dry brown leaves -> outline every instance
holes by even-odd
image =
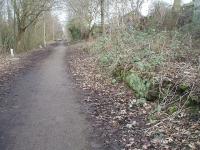
[[[175,80],[173,81],[174,83],[178,80],[180,80],[186,84],[190,85],[198,80],[199,76],[197,66],[195,69],[194,65],[190,64],[191,63],[177,62],[168,62],[163,65],[158,73],[158,76],[168,78],[171,80]]]
[[[183,112],[173,117],[171,117],[166,114],[157,113],[157,117],[161,119],[154,123],[149,123],[148,118],[150,112],[154,110],[156,105],[152,103],[145,103],[143,107],[139,107],[132,91],[127,88],[123,83],[111,84],[112,78],[106,75],[97,64],[97,59],[86,52],[82,51],[79,45],[77,45],[72,49],[76,49],[72,56],[70,64],[72,72],[79,86],[86,90],[90,90],[90,95],[85,98],[84,103],[90,107],[90,116],[92,117],[94,129],[104,141],[105,145],[109,149],[121,149],[125,150],[148,149],[186,149],[200,149],[200,123],[199,116],[194,116],[192,117]],[[180,67],[180,75],[185,75],[185,81],[187,81],[187,76],[191,76],[192,68],[184,64],[182,64],[185,68],[184,69]],[[166,70],[166,77],[169,71]]]
[[[49,54],[50,54],[51,48],[52,45],[50,45],[46,48],[50,50],[39,49],[35,49],[35,50],[20,54],[16,55],[17,56],[13,58],[9,56],[1,56],[0,59],[0,103],[0,107],[4,105],[5,105],[4,96],[8,93],[10,92],[10,87],[15,79],[15,77],[19,75],[20,73],[24,73],[27,70],[32,66],[36,64],[36,62],[38,63],[43,60],[43,58]]]

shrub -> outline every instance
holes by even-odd
[[[125,80],[128,85],[135,91],[136,95],[136,97],[141,98],[147,98],[147,97],[149,90],[151,84],[150,81],[146,80],[144,80],[135,73],[133,72],[131,73],[130,73],[126,76]]]
[[[78,27],[74,26],[70,26],[72,27],[69,27],[69,29],[71,36],[73,40],[80,40],[81,38],[81,31]]]
[[[75,18],[71,20],[70,20],[67,26],[67,28],[71,36],[71,39],[77,41],[75,40],[80,40],[84,38],[84,37],[87,33],[88,31],[86,30],[88,30],[85,24],[83,23],[85,22],[79,22],[81,21],[76,18]]]
[[[104,54],[100,57],[100,63],[105,66],[106,65],[110,65],[108,64],[112,63],[113,57],[112,59],[112,54],[108,53]]]
[[[190,60],[195,60],[194,62],[198,61],[194,51],[191,50],[191,45],[188,43],[189,37],[178,31],[163,31],[157,32],[152,29],[144,31],[145,32],[133,30],[119,30],[110,36],[105,36],[98,38],[96,42],[92,47],[91,51],[98,59],[100,64],[106,72],[113,76],[117,80],[124,82],[134,91],[138,99],[158,100],[162,108],[172,107],[174,103],[179,102],[179,107],[185,105],[185,101],[199,99],[198,93],[199,89],[198,84],[199,82],[197,64]],[[175,109],[169,109],[171,113]]]

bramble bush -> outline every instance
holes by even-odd
[[[106,36],[100,37],[92,47],[90,52],[97,56],[100,66],[114,78],[119,82],[124,82],[135,92],[135,96],[139,99],[144,99],[152,101],[157,100],[162,108],[169,108],[171,113],[171,107],[177,102],[181,103],[180,107],[191,101],[199,102],[200,94],[198,84],[199,83],[198,68],[197,64],[193,63],[196,59],[195,55],[190,43],[189,36],[177,31],[162,31],[158,32],[152,29],[144,31],[128,30],[119,30],[110,36]]]

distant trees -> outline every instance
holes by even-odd
[[[77,34],[81,33],[82,37],[90,38],[92,34],[94,34],[99,35],[106,32],[111,32],[112,28],[121,24],[123,24],[123,17],[128,13],[132,11],[137,17],[140,13],[142,4],[143,4],[144,0],[120,0],[122,1],[116,0],[67,0],[68,7],[69,9],[68,13],[70,13],[71,22],[68,25],[69,30],[72,36],[74,33],[78,33]],[[139,21],[139,17],[138,16],[137,21]],[[72,21],[74,25],[72,27]],[[74,29],[74,31],[71,30]]]
[[[1,53],[6,51],[11,48],[15,48],[18,52],[21,51],[27,50],[37,46],[40,45],[44,44],[46,40],[53,40],[56,36],[58,29],[58,27],[61,28],[58,22],[59,22],[57,18],[53,15],[52,16],[51,10],[54,4],[55,4],[55,0],[33,0],[35,1],[29,0],[0,0],[0,45],[0,49]],[[44,13],[48,11],[49,13]]]
[[[20,46],[20,43],[23,36],[23,35],[28,27],[35,23],[35,22],[41,14],[45,11],[49,11],[52,6],[52,3],[54,3],[50,0],[37,0],[33,1],[23,0],[20,1],[16,0],[12,0],[12,3],[15,15],[16,15],[16,23],[17,28],[16,39],[16,44],[17,50]]]
[[[0,53],[5,52],[5,49],[8,49],[14,46],[13,29],[13,22],[12,11],[12,7],[10,1],[2,0],[0,2]]]
[[[173,7],[173,11],[178,12],[180,11],[181,7],[181,0],[174,0]]]
[[[159,1],[153,7],[152,11],[146,17],[142,16],[143,11],[143,6],[148,3],[144,0],[77,0],[62,0],[67,4],[68,12],[68,22],[67,27],[73,39],[89,39],[93,36],[98,36],[104,33],[115,31],[115,29],[127,26],[130,28],[137,28],[142,30],[145,29],[145,26],[153,26],[157,29],[162,26],[167,28],[165,29],[173,29],[177,27],[178,19],[182,9],[181,0],[175,0],[172,7],[165,7],[168,6],[164,3]],[[44,13],[47,11],[51,11],[52,8],[56,1],[57,0],[0,0],[0,20],[0,30],[1,44],[4,49],[8,49],[15,46],[17,50],[22,50],[29,47],[26,43],[27,35],[32,36],[34,35],[29,33],[31,31],[40,35],[39,40],[42,37],[43,44],[45,45],[46,38],[51,34],[50,38],[55,39],[54,28],[56,24],[57,20],[54,16],[49,13]],[[198,20],[199,10],[195,9],[194,14],[193,20]],[[197,8],[199,5],[199,1],[194,1]],[[49,27],[51,28],[51,32],[45,32]],[[52,20],[56,21],[51,24],[48,20]],[[41,26],[38,29],[38,24]],[[44,33],[41,35],[39,34]]]
[[[78,38],[87,38],[91,37],[95,24],[97,21],[100,10],[100,1],[98,0],[68,0],[66,4],[67,4],[68,12],[69,23],[68,24],[68,28],[70,28],[70,32],[74,34],[75,33],[79,34],[81,36]],[[76,36],[77,38],[77,35]]]
[[[101,31],[104,35],[105,29],[105,0],[100,0],[101,14]]]
[[[200,1],[198,0],[193,0],[194,4],[194,11],[193,22],[199,24],[200,22]]]

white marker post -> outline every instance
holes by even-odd
[[[10,49],[11,56],[14,57],[14,50],[12,49]]]

